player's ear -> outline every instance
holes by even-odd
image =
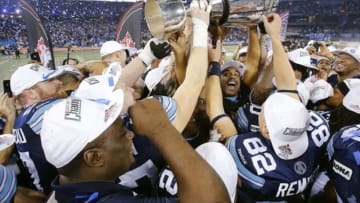
[[[83,160],[86,166],[87,165],[89,167],[100,167],[104,165],[105,161],[104,153],[102,149],[100,148],[90,148],[92,149],[88,149],[83,152]]]

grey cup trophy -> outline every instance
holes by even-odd
[[[155,37],[159,39],[167,39],[171,34],[176,32],[184,27],[186,19],[186,11],[184,6],[181,0],[147,0],[145,7],[145,19],[150,32]]]
[[[230,27],[238,27],[239,25],[252,24],[258,24],[261,20],[261,16],[275,11],[279,3],[279,0],[213,0],[209,2],[212,4],[211,19],[213,21],[217,21],[217,24]]]

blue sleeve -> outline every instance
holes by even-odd
[[[61,101],[61,99],[57,99],[59,100],[52,100],[54,101],[44,103],[36,107],[37,109],[30,118],[27,123],[32,130],[37,134],[40,134],[40,132],[42,124],[44,112],[51,108],[52,106]]]
[[[330,141],[327,148],[330,162],[329,174],[334,183],[336,191],[339,197],[345,202],[360,202],[360,195],[359,191],[360,183],[360,170],[358,170],[360,166],[360,125],[353,125],[344,128],[337,132]]]
[[[175,119],[176,115],[177,105],[176,101],[172,98],[167,96],[154,96],[154,98],[160,101],[170,121],[173,121]]]

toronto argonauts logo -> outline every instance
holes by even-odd
[[[306,173],[307,169],[307,167],[305,163],[301,161],[299,161],[294,164],[294,168],[295,172],[299,175],[302,175]]]

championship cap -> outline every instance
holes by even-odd
[[[238,71],[241,76],[243,76],[243,75],[245,71],[245,69],[246,69],[244,64],[238,61],[231,61],[224,63],[221,67],[221,72],[222,72],[231,67],[233,67]]]
[[[83,77],[82,73],[77,69],[74,66],[70,65],[63,65],[61,66],[57,66],[55,71],[53,72],[51,77],[57,77],[64,74],[69,74],[73,75],[79,80]]]
[[[247,53],[248,51],[248,46],[245,46],[241,48],[238,53],[238,57],[242,55]]]
[[[101,46],[100,51],[100,56],[103,57],[107,55],[111,54],[117,51],[124,50],[126,50],[126,47],[122,44],[121,44],[116,41],[107,41]]]
[[[235,202],[236,193],[237,187],[238,173],[235,161],[229,151],[224,145],[217,142],[207,142],[197,147],[195,150],[216,172],[219,176],[223,182],[226,188],[232,203]],[[172,187],[171,192],[167,191],[173,195],[177,194],[178,187]],[[166,174],[173,173],[172,171],[166,170]]]
[[[102,75],[99,75],[93,76],[83,79],[78,88],[73,94],[74,97],[87,99],[91,100],[95,100],[99,101],[105,98],[105,100],[111,95],[115,88],[118,80],[121,75],[121,66],[117,63],[112,63],[105,69],[104,70]]]
[[[231,200],[231,202],[235,202],[238,174],[237,168],[234,159],[230,153],[224,145],[217,142],[207,142],[197,147],[196,150],[204,160],[206,160],[210,165],[217,173],[220,177],[225,185]]]
[[[70,97],[56,104],[50,109],[44,113],[40,139],[43,150],[47,161],[57,168],[61,168],[69,163],[83,150],[86,145],[94,140],[102,134],[119,116],[122,110],[124,98],[124,94],[122,90],[116,90],[107,98],[108,102],[107,103],[78,98]]]
[[[345,80],[337,84],[337,87],[343,95],[345,95],[352,89],[356,88],[360,88],[360,79],[356,78],[348,78],[350,79],[345,79]]]
[[[360,62],[360,52],[359,48],[351,47],[345,47],[344,49],[340,50],[338,50],[334,51],[334,54],[346,54],[350,56],[355,59],[359,64]]]
[[[296,81],[298,94],[300,98],[302,103],[306,106],[309,100],[310,96],[310,91],[309,89],[302,81],[298,80]],[[272,81],[273,84],[276,88],[276,78],[274,77],[273,76]]]
[[[317,69],[315,67],[311,65],[311,59],[309,53],[305,49],[299,48],[300,49],[296,49],[287,53],[289,60],[296,64],[303,66],[307,68]]]
[[[0,151],[7,148],[11,146],[15,143],[15,136],[12,134],[1,134],[0,137]]]
[[[327,98],[333,96],[334,92],[332,87],[329,83],[322,79],[318,80],[312,85],[310,93],[310,99],[313,104],[317,103],[319,101]]]
[[[169,71],[168,67],[171,61],[171,58],[169,57],[165,57],[167,58],[162,59],[159,65],[158,64],[158,68],[153,69],[148,72],[145,77],[144,82],[150,93],[152,93],[151,92],[169,72]]]
[[[360,114],[360,87],[351,89],[350,90],[346,95],[343,100],[343,105],[345,108],[358,114]]]
[[[276,154],[282,159],[287,160],[294,159],[304,154],[308,147],[309,143],[306,130],[308,126],[309,120],[309,114],[304,105],[299,101],[285,94],[281,93],[275,93],[270,95],[264,103],[264,114],[266,125],[268,130],[271,143]]]
[[[27,64],[23,66],[18,67],[12,75],[10,79],[10,84],[12,93],[16,96],[20,95],[24,90],[32,87],[36,84],[40,82],[45,81],[52,78],[53,77],[52,72],[53,74],[53,71],[48,69],[45,67],[37,64],[31,63],[32,64]]]

